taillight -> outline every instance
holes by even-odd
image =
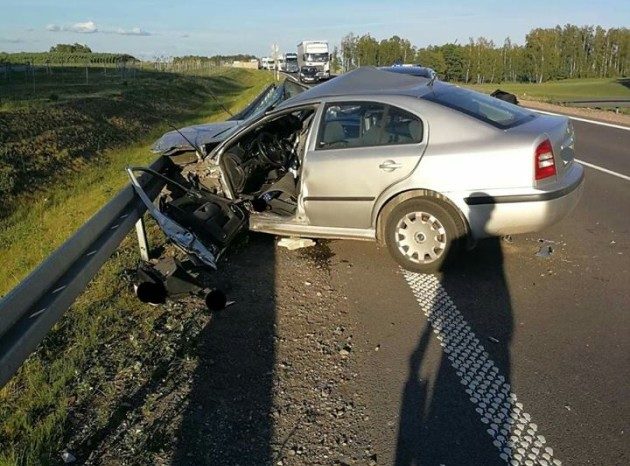
[[[535,180],[541,180],[556,175],[556,169],[551,142],[547,139],[538,145],[535,151]]]

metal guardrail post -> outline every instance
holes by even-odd
[[[149,251],[148,238],[147,238],[144,220],[141,215],[135,225],[141,259],[146,262],[150,260]]]

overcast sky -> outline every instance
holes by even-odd
[[[331,0],[299,1],[234,0],[226,1],[199,0],[160,1],[136,0],[0,0],[0,51],[43,51],[58,43],[83,43],[101,52],[127,52],[142,58],[191,54],[203,55],[249,53],[260,56],[270,54],[270,44],[277,41],[282,51],[294,51],[298,42],[305,39],[325,39],[336,45],[347,32],[368,33],[380,40],[396,34],[419,46],[456,41],[467,42],[469,37],[485,36],[500,44],[508,35],[515,43],[523,43],[526,32],[535,27],[552,27],[558,24],[596,24],[608,27],[630,26],[630,1],[626,0],[553,0],[501,1],[477,0],[468,2],[449,0],[424,1],[402,0]]]

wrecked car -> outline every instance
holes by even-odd
[[[497,99],[427,77],[395,73],[369,67],[360,68],[292,96],[234,126],[213,126],[211,131],[191,133],[191,144],[166,144],[163,137],[157,145],[177,166],[177,177],[157,202],[157,211],[177,226],[167,225],[177,244],[194,254],[201,255],[211,267],[237,233],[246,229],[290,237],[347,239],[380,241],[402,267],[415,272],[436,272],[461,249],[483,237],[537,231],[562,219],[576,206],[582,190],[584,171],[574,159],[574,135],[572,125],[566,117],[541,115]]]

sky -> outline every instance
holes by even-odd
[[[291,1],[243,0],[216,1],[208,0],[151,1],[145,0],[0,0],[0,51],[44,51],[58,43],[82,43],[99,52],[126,52],[142,59],[192,54],[208,56],[222,54],[250,53],[259,56],[270,55],[273,42],[278,43],[281,52],[294,51],[301,40],[327,40],[334,46],[349,32],[361,35],[367,33],[380,40],[395,35],[408,39],[416,46],[438,45],[448,42],[466,43],[470,37],[483,36],[501,44],[508,35],[513,42],[522,44],[527,33],[534,27],[552,27],[558,24],[599,25],[606,27],[630,27],[630,0],[560,0],[494,1],[486,0],[464,1],[446,0],[424,1],[402,0],[295,0]]]

